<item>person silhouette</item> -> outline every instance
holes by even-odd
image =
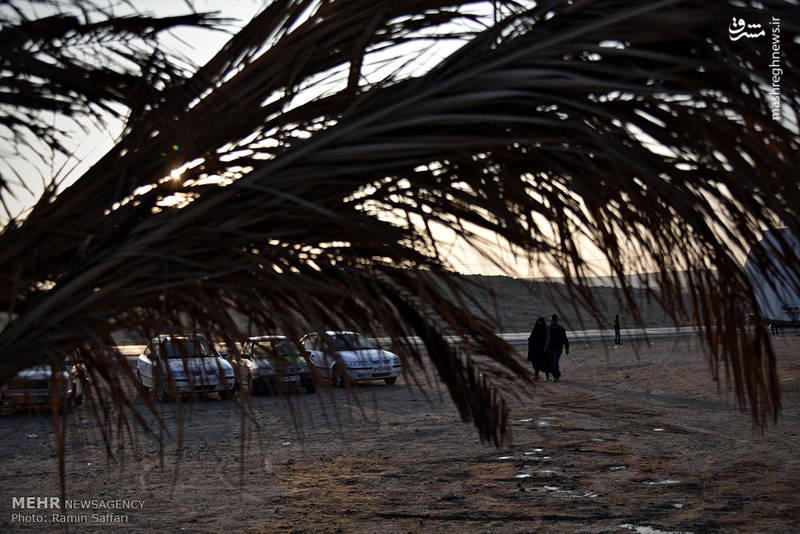
[[[547,330],[547,326],[544,318],[539,316],[534,325],[532,331],[528,339],[528,355],[527,359],[531,362],[534,370],[534,379],[538,381],[540,371],[545,373],[548,380],[550,376],[550,368],[549,361],[545,352],[545,346]]]
[[[569,354],[569,342],[564,328],[558,324],[558,315],[552,314],[550,318],[550,324],[547,328],[546,333],[545,349],[550,365],[554,381],[559,382],[561,373],[559,365],[561,355],[563,349],[568,356]]]

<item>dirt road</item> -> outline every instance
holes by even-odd
[[[66,465],[67,499],[100,502],[117,507],[55,512],[63,518],[88,521],[70,526],[73,532],[552,532],[797,532],[800,527],[800,336],[776,338],[784,407],[779,422],[760,434],[752,428],[749,417],[737,410],[732,393],[722,383],[718,390],[696,343],[684,340],[606,350],[601,347],[574,347],[571,356],[562,359],[562,383],[540,381],[530,395],[508,396],[512,407],[512,444],[500,451],[480,442],[474,429],[461,423],[446,394],[433,383],[423,387],[371,385],[348,391],[322,387],[317,395],[293,394],[291,411],[283,399],[265,396],[251,397],[252,418],[243,418],[234,401],[216,399],[159,406],[168,425],[162,468],[158,439],[135,430],[135,444],[111,444],[116,460],[109,460],[95,424],[83,406],[70,416]],[[13,497],[58,496],[57,453],[49,420],[18,415],[0,417],[0,532],[62,532],[50,509],[15,509]],[[183,418],[182,449],[178,450],[176,421]],[[21,520],[24,515],[43,515],[45,523]]]

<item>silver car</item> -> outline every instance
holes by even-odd
[[[309,372],[307,363],[293,342],[285,336],[273,335],[251,337],[242,346],[238,360],[229,356],[228,359],[233,366],[240,384],[246,385],[248,392],[253,394],[263,391],[273,392],[303,387],[307,393],[313,393],[315,388]]]
[[[68,409],[80,403],[83,398],[82,387],[78,374],[83,367],[79,365],[72,365],[68,357],[62,366],[54,370],[54,366],[50,364],[41,365],[22,370],[18,373],[7,383],[0,386],[0,401],[4,407],[13,408],[36,405],[46,407],[55,407],[63,405]]]
[[[350,331],[329,331],[308,333],[300,341],[306,351],[307,358],[320,377],[332,380],[337,387],[343,387],[348,382],[359,382],[375,380],[381,380],[390,385],[395,383],[402,370],[400,358],[391,352],[381,349],[377,343],[359,333]]]
[[[199,393],[219,393],[222,398],[232,397],[235,381],[233,369],[230,363],[221,358],[214,347],[204,337],[197,335],[184,336],[174,335],[159,335],[149,343],[137,360],[137,378],[139,383],[146,391],[154,390],[157,398],[163,401],[177,400],[182,394]]]

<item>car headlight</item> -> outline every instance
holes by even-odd
[[[353,361],[347,362],[347,367],[352,368],[364,368],[369,367],[371,366],[370,362],[362,360],[357,360]]]

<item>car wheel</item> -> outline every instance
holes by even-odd
[[[167,403],[173,401],[173,395],[165,390],[163,386],[156,388],[156,395],[157,399],[161,402]]]
[[[150,392],[149,388],[144,385],[142,379],[141,375],[139,370],[137,370],[137,379],[138,383],[142,389],[146,392]]]
[[[338,365],[335,365],[332,370],[332,379],[336,387],[343,388],[345,387],[345,378],[340,370]]]
[[[249,395],[254,395],[256,394],[254,382],[252,375],[248,375],[247,382],[247,390]]]
[[[74,393],[69,393],[66,397],[64,402],[62,406],[59,406],[60,410],[63,407],[67,414],[70,414],[73,410],[75,406],[75,398]]]
[[[385,378],[384,381],[387,385],[393,385],[396,383],[397,377],[388,377],[390,378]]]
[[[73,385],[73,393],[74,397],[73,402],[74,406],[79,406],[83,404],[84,398],[82,387],[79,382]]]

